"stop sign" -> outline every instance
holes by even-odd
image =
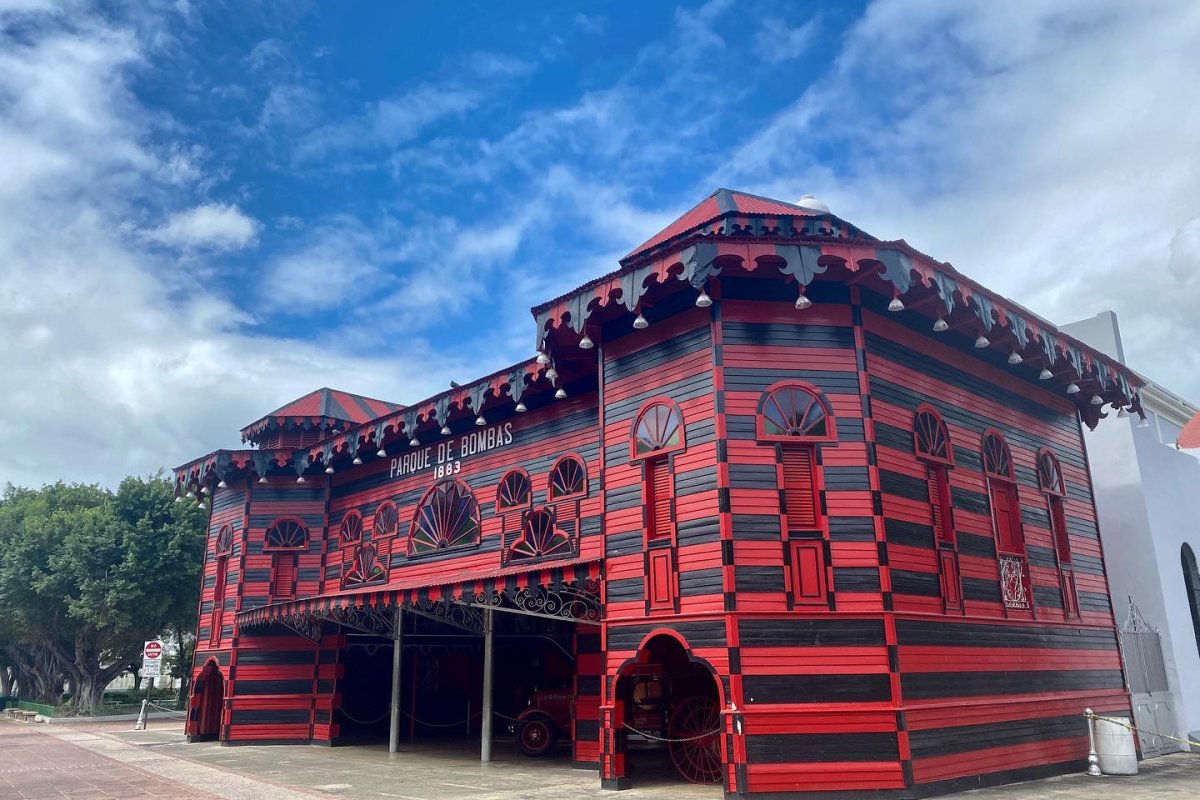
[[[162,642],[155,640],[146,642],[144,646],[144,658],[150,660],[155,660],[161,657],[162,653]]]

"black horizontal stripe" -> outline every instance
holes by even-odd
[[[1041,670],[1037,671],[914,673],[901,674],[902,695],[908,699],[916,699],[1078,691],[1104,689],[1120,689],[1124,687],[1122,672],[1118,670],[1090,670],[1060,671]]]
[[[784,647],[834,645],[882,645],[886,644],[883,622],[879,620],[845,619],[784,619],[743,619],[738,622],[739,640],[741,647]]]
[[[890,680],[887,673],[879,674],[841,674],[776,676],[750,675],[743,676],[743,694],[748,704],[809,703],[838,702],[874,702],[890,700]]]

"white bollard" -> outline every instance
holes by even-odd
[[[144,698],[141,703],[141,707],[137,721],[135,725],[135,730],[140,731],[145,730],[146,726],[148,705],[148,701]]]
[[[1098,777],[1102,775],[1099,765],[1099,761],[1095,745],[1094,726],[1093,721],[1094,711],[1090,708],[1085,708],[1084,713],[1087,726],[1089,741],[1089,751],[1087,759],[1088,764],[1087,773],[1089,776]]]

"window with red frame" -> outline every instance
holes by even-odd
[[[987,433],[983,441],[983,465],[987,480],[998,549],[1003,552],[1023,555],[1025,551],[1024,538],[1020,518],[1020,510],[1010,451],[1003,437],[995,433]]]
[[[587,478],[586,467],[580,458],[572,455],[564,457],[557,462],[550,473],[548,493],[550,500],[566,499],[584,495],[587,491]]]
[[[816,391],[802,385],[786,384],[769,389],[760,399],[758,425],[759,437],[776,441],[781,508],[793,603],[799,605],[828,605],[830,586],[828,574],[828,550],[821,509],[816,469],[817,455],[816,444],[834,440],[835,428],[826,403]]]
[[[228,565],[228,555],[222,554],[216,557],[216,573],[214,583],[210,636],[210,646],[215,646],[220,642],[223,623]]]
[[[1039,484],[1046,501],[1049,524],[1051,530],[1059,573],[1064,616],[1068,618],[1079,618],[1078,602],[1065,511],[1065,488],[1060,465],[1056,457],[1049,450],[1044,450],[1038,454],[1037,469]]]
[[[296,594],[298,563],[298,553],[307,547],[307,528],[298,519],[284,518],[275,521],[268,527],[264,539],[264,552],[273,553],[270,586],[270,596],[273,601],[293,599]]]
[[[913,424],[914,452],[924,467],[929,497],[931,524],[933,528],[938,563],[940,588],[946,610],[962,611],[962,596],[956,537],[954,530],[949,479],[949,469],[953,462],[953,450],[948,430],[940,414],[931,407],[921,407],[915,412]]]
[[[652,402],[641,411],[632,427],[632,457],[643,461],[643,483],[646,533],[649,540],[659,540],[671,536],[673,529],[672,509],[673,483],[669,454],[683,447],[684,426],[680,412],[673,403],[664,400]]]
[[[1016,485],[1011,454],[1003,436],[994,432],[987,432],[982,439],[982,460],[986,478],[996,540],[1001,597],[1006,609],[1031,610],[1030,582],[1020,510],[1019,497]]]

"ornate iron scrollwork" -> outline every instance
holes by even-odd
[[[318,642],[322,639],[323,620],[311,614],[304,613],[282,615],[272,621],[277,623],[314,642]]]
[[[599,582],[592,579],[586,579],[582,581],[556,584],[551,586],[530,586],[517,590],[510,598],[515,606],[522,611],[559,619],[596,624],[600,622],[602,615],[599,591]]]
[[[326,619],[349,628],[369,634],[389,637],[393,636],[393,616],[390,609],[386,610],[374,607],[352,607],[347,608],[335,607],[322,614]]]
[[[1026,609],[1030,607],[1025,578],[1025,570],[1023,560],[1017,556],[1001,555],[999,559],[1002,594],[1005,606],[1009,608]]]
[[[481,634],[484,630],[483,612],[477,607],[459,603],[440,601],[420,600],[405,609],[416,614],[453,627],[475,634]]]

